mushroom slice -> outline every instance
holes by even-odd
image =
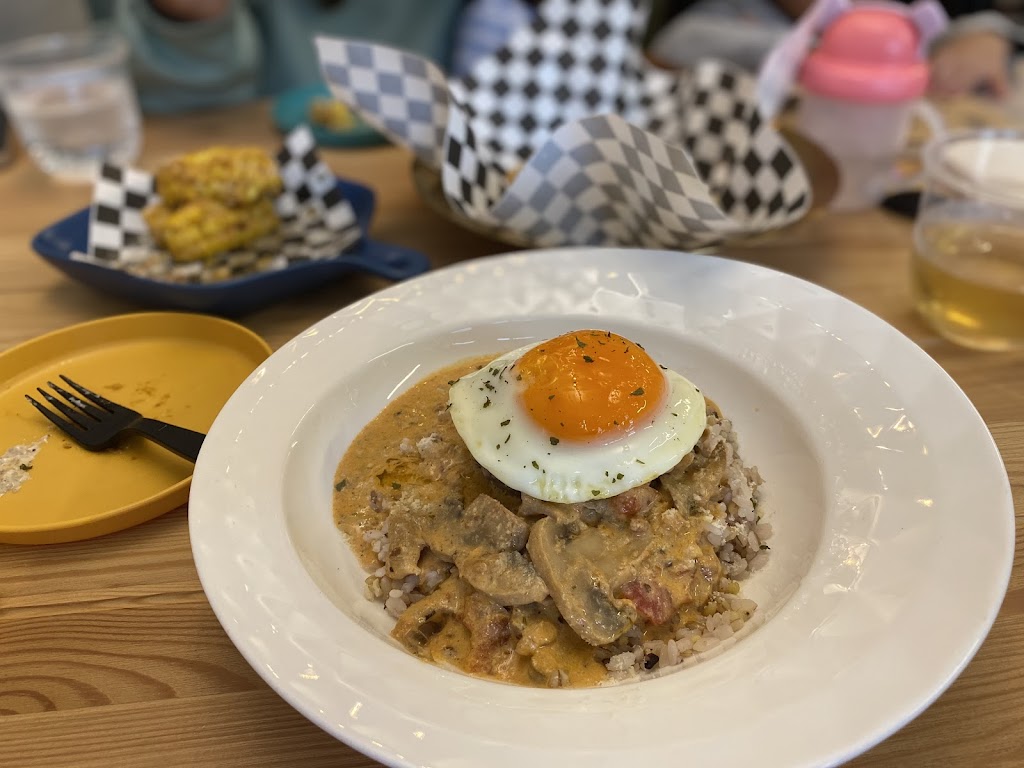
[[[533,526],[527,548],[535,567],[545,582],[562,616],[573,630],[587,643],[598,646],[612,642],[631,628],[636,620],[636,611],[631,602],[615,598],[605,576],[597,565],[581,553],[575,544],[583,532],[590,530],[586,526],[561,524],[548,516],[536,522]]]

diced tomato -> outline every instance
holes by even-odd
[[[668,590],[663,586],[640,580],[633,580],[622,586],[619,592],[622,597],[631,601],[635,606],[638,613],[649,623],[653,625],[659,625],[665,623],[674,613],[671,596]]]

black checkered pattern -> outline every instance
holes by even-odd
[[[501,197],[508,183],[507,175],[499,164],[493,161],[491,152],[485,149],[481,151],[466,111],[453,97],[443,148],[443,163],[441,167],[442,187],[449,204],[467,215],[482,221],[492,221],[489,212]]]
[[[357,110],[365,121],[394,142],[409,146],[420,159],[432,167],[439,167],[447,119],[447,84],[443,72],[435,65],[422,57],[392,48],[355,41],[317,38],[316,42],[321,59],[324,76],[335,98]]]
[[[651,97],[646,91],[639,44],[648,11],[640,0],[550,0],[540,4],[536,21],[531,26],[516,31],[503,49],[476,64],[468,77],[451,83],[452,94],[468,108],[479,141],[496,153],[498,162],[511,169],[527,158],[561,123],[600,113],[614,113],[644,127]]]
[[[152,244],[142,213],[144,208],[158,201],[153,176],[139,169],[104,166],[95,187],[90,217],[88,254],[74,254],[73,258],[137,272],[152,273],[171,281],[204,282],[249,272],[282,269],[293,263],[334,257],[352,246],[362,237],[354,211],[338,190],[335,177],[318,156],[312,134],[307,126],[300,126],[287,136],[276,158],[284,189],[274,203],[282,222],[279,230],[245,248],[221,255],[209,261],[178,264]]]
[[[338,190],[335,175],[319,157],[312,133],[306,126],[300,126],[291,132],[286,138],[276,157],[283,188],[275,203],[278,215],[287,220],[297,217],[305,208],[311,207],[323,219],[319,227],[335,234],[345,234],[353,242],[359,237],[358,226],[354,211]]]
[[[808,183],[800,164],[769,123],[763,120],[756,104],[756,81],[742,70],[720,62],[703,62],[695,69],[687,99],[693,106],[684,113],[681,129],[683,146],[690,152],[699,173],[726,214],[751,226],[760,227],[783,224],[802,213],[810,202]]]
[[[90,211],[89,240],[91,253],[97,260],[114,263],[125,249],[137,245],[145,239],[147,229],[140,213],[154,195],[154,181],[150,174],[134,169],[104,165],[94,188],[93,204]]]
[[[476,65],[469,78],[449,83],[446,94],[430,79],[436,101],[431,112],[419,104],[416,109],[442,136],[433,155],[421,144],[428,133],[422,124],[398,120],[391,138],[412,148],[422,160],[440,171],[444,194],[454,209],[477,221],[521,234],[538,245],[563,244],[640,245],[648,247],[690,248],[787,224],[802,215],[810,204],[809,184],[798,159],[757,111],[755,81],[742,71],[718,62],[704,62],[686,75],[653,69],[644,62],[638,43],[647,10],[642,0],[544,0],[536,23],[516,31],[505,48]],[[413,55],[350,40],[318,41],[324,70],[333,89],[375,126],[384,122],[379,101],[368,98],[379,81],[372,68],[384,61],[388,75],[397,68],[426,73],[429,65],[411,66]],[[392,105],[388,108],[399,115],[411,111]],[[362,92],[351,86],[356,80],[364,84]]]
[[[736,225],[719,210],[686,153],[629,123],[616,115],[594,116],[562,126],[520,172],[493,213],[496,219],[544,246],[573,243],[596,245],[630,244],[646,247],[701,247],[735,231]]]

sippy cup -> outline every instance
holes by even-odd
[[[894,181],[894,165],[905,146],[912,115],[917,114],[926,122],[933,137],[943,134],[942,119],[921,98],[927,87],[930,72],[924,50],[935,29],[921,29],[904,7],[888,3],[867,3],[853,6],[834,19],[822,32],[818,45],[804,60],[797,78],[804,92],[796,117],[798,130],[823,148],[835,160],[839,173],[839,188],[831,206],[835,209],[848,210],[870,207],[882,199]]]

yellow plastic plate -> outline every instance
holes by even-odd
[[[117,531],[146,521],[186,503],[193,465],[143,438],[132,435],[115,449],[94,453],[81,448],[39,414],[23,396],[62,374],[114,401],[137,410],[147,416],[206,433],[220,409],[241,382],[271,353],[267,344],[254,333],[229,321],[202,315],[178,313],[146,313],[112,317],[69,327],[27,342],[0,354],[0,455],[15,446],[33,442],[48,435],[28,471],[29,476],[18,489],[0,495],[0,543],[41,544],[81,540]]]

